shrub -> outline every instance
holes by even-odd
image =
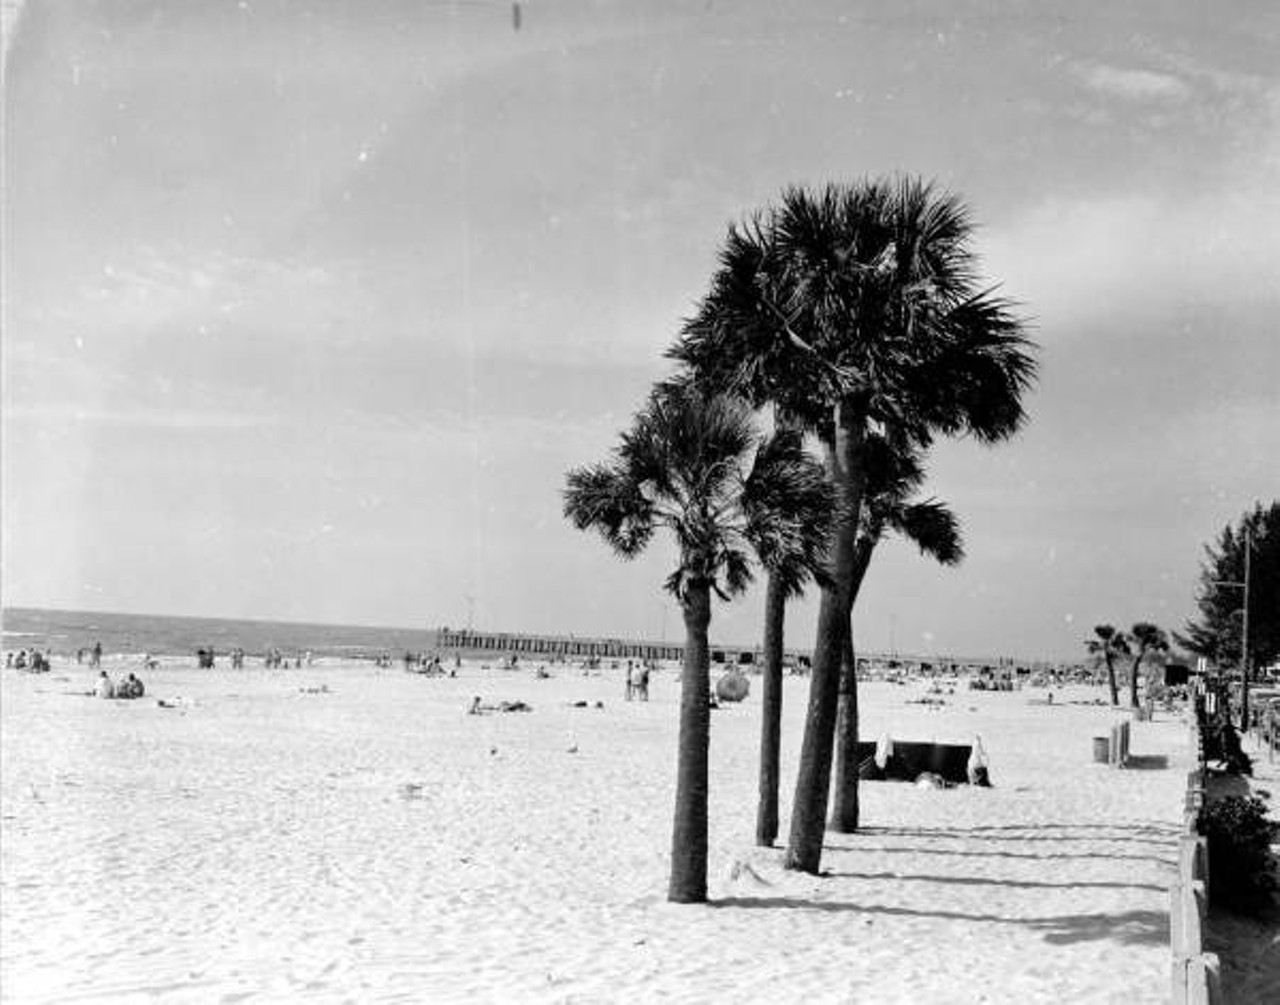
[[[1266,802],[1255,796],[1227,796],[1205,804],[1199,816],[1198,829],[1208,842],[1211,896],[1214,900],[1242,910],[1260,910],[1268,904],[1277,885],[1270,845],[1280,827],[1266,818]]]

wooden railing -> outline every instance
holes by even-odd
[[[1178,841],[1178,874],[1170,889],[1171,969],[1171,990],[1173,1005],[1221,1005],[1220,964],[1216,954],[1203,952],[1203,931],[1209,892],[1209,866],[1207,842],[1198,832],[1198,819],[1205,802],[1206,759],[1204,741],[1198,716],[1193,714],[1191,739],[1196,753],[1196,768],[1188,773],[1181,832]]]

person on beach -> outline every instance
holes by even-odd
[[[145,689],[143,684],[131,671],[120,685],[117,691],[117,697],[128,699],[134,699],[143,697]]]
[[[105,670],[101,670],[95,686],[94,695],[99,698],[109,699],[115,697],[115,688],[110,678]]]
[[[102,646],[100,641],[96,641],[91,652],[90,668],[95,668],[99,667],[101,663],[102,651]]]

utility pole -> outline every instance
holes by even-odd
[[[1247,735],[1250,721],[1249,716],[1249,604],[1251,553],[1252,548],[1251,529],[1246,523],[1245,530],[1245,548],[1243,594],[1242,643],[1242,696],[1241,700],[1242,720],[1242,731]]]
[[[1247,734],[1249,722],[1249,704],[1248,697],[1249,675],[1249,593],[1251,573],[1251,561],[1252,539],[1251,529],[1246,523],[1244,530],[1244,577],[1242,582],[1238,581],[1212,580],[1214,585],[1242,588],[1243,598],[1241,644],[1241,730]]]

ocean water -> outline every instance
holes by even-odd
[[[129,614],[24,608],[4,608],[0,615],[4,651],[35,648],[69,656],[100,642],[106,654],[192,655],[197,649],[211,647],[222,655],[236,646],[255,657],[274,647],[291,656],[309,651],[317,656],[369,658],[385,653],[395,656],[407,651],[428,652],[434,648],[435,629],[420,629]]]

